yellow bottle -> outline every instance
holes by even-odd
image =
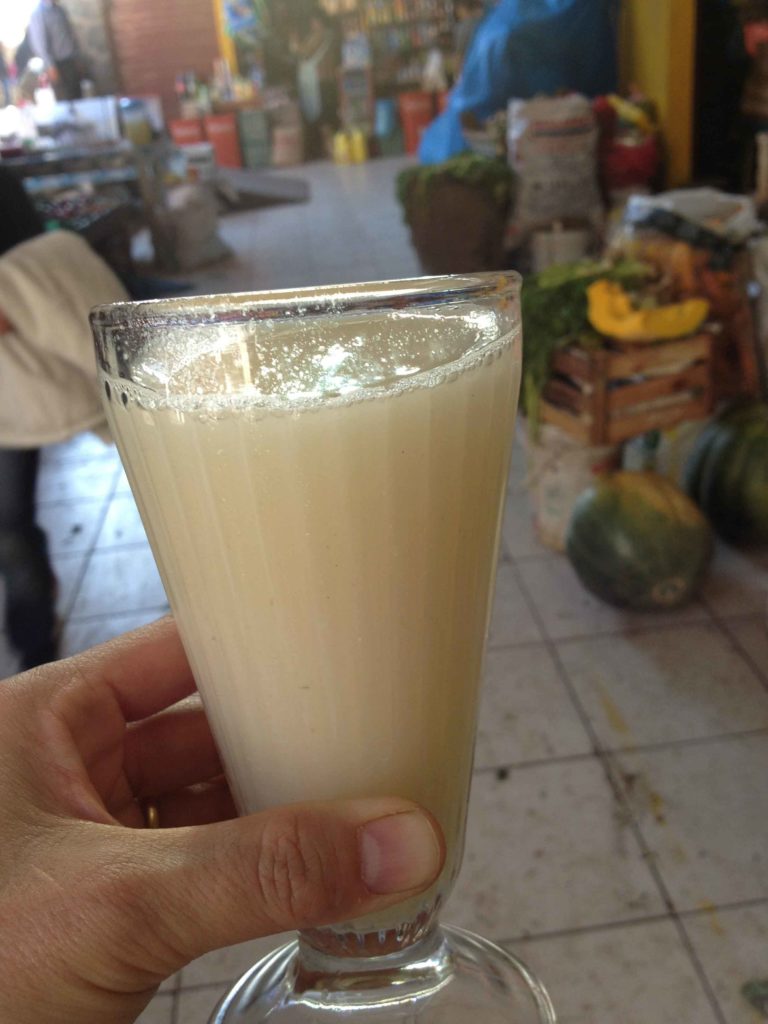
[[[335,134],[333,142],[333,154],[334,162],[338,164],[348,164],[352,162],[352,151],[350,138],[346,132],[340,131]]]
[[[368,148],[366,136],[361,130],[356,129],[351,132],[350,141],[351,159],[353,163],[362,163],[368,160]]]

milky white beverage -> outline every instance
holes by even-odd
[[[150,344],[130,386],[108,375],[109,416],[240,810],[245,813],[296,801],[384,795],[407,797],[431,809],[445,830],[449,856],[443,878],[425,902],[445,889],[460,860],[482,659],[520,370],[520,339],[515,333],[499,343],[497,317],[474,306],[440,311],[433,308],[242,324],[219,329],[172,328],[154,350]],[[373,922],[378,929],[405,919],[402,907]]]

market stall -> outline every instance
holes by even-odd
[[[514,268],[523,271],[524,362],[521,403],[532,513],[540,542],[567,554],[584,586],[609,604],[646,610],[674,607],[694,598],[706,575],[715,534],[734,544],[768,543],[767,283],[768,229],[758,215],[766,190],[768,140],[759,139],[755,195],[704,187],[663,191],[665,147],[653,103],[637,92],[624,95],[511,98],[506,111],[477,121],[467,136],[470,152],[401,172],[397,194],[424,272],[451,273]]]

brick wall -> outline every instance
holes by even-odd
[[[162,97],[166,118],[178,117],[178,107],[174,90],[175,75],[181,71],[192,70],[207,79],[211,74],[213,61],[219,54],[212,0],[107,0],[113,45],[118,67],[122,91],[127,94],[156,94]],[[79,0],[93,4],[99,0]]]

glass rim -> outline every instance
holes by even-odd
[[[515,271],[484,272],[468,274],[433,276],[273,290],[166,298],[100,305],[91,310],[90,321],[93,328],[129,327],[135,323],[148,327],[208,326],[218,324],[240,324],[298,316],[342,315],[349,313],[380,310],[390,307],[401,309],[443,305],[485,298],[514,299],[520,294],[522,277]]]

